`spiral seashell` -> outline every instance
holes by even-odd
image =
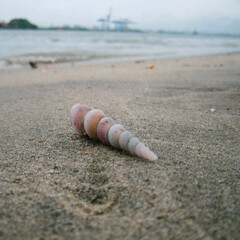
[[[113,124],[115,124],[114,120],[112,118],[108,117],[103,117],[105,118],[102,118],[99,122],[97,126],[97,135],[100,141],[101,141],[105,144],[110,144],[109,140],[108,139],[108,132],[110,128],[111,128]]]
[[[124,131],[124,133],[123,131],[119,138],[119,142],[120,148],[126,151],[128,151],[128,143],[131,137],[132,139],[133,135],[132,133],[128,131]]]
[[[120,148],[119,143],[119,138],[122,132],[125,130],[123,126],[119,124],[115,124],[109,129],[108,134],[108,139],[111,145],[116,148]]]
[[[84,124],[84,119],[87,112],[91,110],[90,108],[84,105],[78,104],[76,104],[72,107],[71,111],[70,120],[76,132],[81,133],[79,134],[83,134],[85,133]]]
[[[136,137],[132,133],[128,131],[120,124],[116,124],[112,118],[106,117],[103,111],[99,109],[92,109],[84,105],[77,104],[72,107],[70,117],[73,127],[77,133],[84,134],[86,133],[89,137],[95,140],[99,139],[100,141],[104,143],[112,146],[129,152],[139,157],[144,158],[150,161],[155,161],[158,159],[157,155],[153,153],[150,149]]]
[[[105,115],[102,110],[96,109],[92,109],[94,110],[90,110],[86,115],[84,119],[84,128],[88,136],[93,139],[96,140],[98,139],[97,134],[97,126],[99,122]]]

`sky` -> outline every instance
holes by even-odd
[[[45,27],[47,26],[72,25],[79,25],[89,27],[100,26],[97,20],[108,15],[110,8],[112,8],[111,20],[117,20],[121,18],[126,18],[134,22],[130,27],[145,30],[153,30],[198,31],[211,32],[240,33],[240,0],[0,0],[0,20],[9,21],[14,18],[25,18],[39,26]]]

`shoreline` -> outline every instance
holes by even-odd
[[[111,62],[131,60],[156,59],[173,58],[185,56],[189,56],[210,55],[214,54],[240,51],[239,38],[233,37],[182,35],[173,35],[153,33],[134,33],[88,32],[76,33],[76,32],[40,31],[34,33],[30,31],[22,32],[9,31],[8,33],[2,35],[2,43],[1,41],[2,50],[0,56],[0,68],[5,68],[6,66],[19,67],[23,65],[27,66],[30,61],[35,62],[40,62],[53,61],[57,64],[74,64],[90,62]],[[19,45],[21,48],[15,47]]]
[[[181,59],[188,58],[209,57],[229,55],[236,55],[240,54],[240,51],[227,51],[225,52],[215,53],[191,55],[184,55],[168,56],[164,56],[155,58],[151,56],[147,57],[146,56],[138,57],[134,57],[112,58],[108,58],[85,60],[78,61],[54,62],[53,60],[53,64],[46,64],[44,68],[43,64],[44,66],[44,61],[39,61],[40,65],[39,68],[42,69],[46,68],[45,69],[57,67],[67,67],[83,65],[90,64],[114,64],[126,62],[134,62],[155,61],[162,60]],[[29,63],[21,64],[13,64],[16,66],[12,66],[12,63],[8,64],[10,65],[4,67],[0,67],[0,71],[6,71],[10,70],[10,71],[31,69],[31,67]],[[7,60],[2,59],[6,62]],[[41,62],[43,63],[41,67]],[[36,63],[38,62],[37,60]]]
[[[88,239],[167,239],[238,239],[240,219],[239,212],[239,153],[240,109],[240,52],[216,55],[148,60],[85,64],[70,66],[56,66],[52,68],[22,69],[1,71],[0,78],[0,130],[0,181],[0,236],[5,239]],[[69,123],[70,108],[78,102],[99,109],[132,132],[152,150],[160,158],[153,164],[137,157],[75,133]]]

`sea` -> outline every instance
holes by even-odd
[[[223,53],[240,52],[240,35],[219,35],[197,34],[171,34],[152,32],[112,32],[90,31],[71,31],[49,30],[0,30],[0,69],[10,68],[29,67],[29,61],[53,61],[60,64],[72,64],[84,62],[97,62],[150,59],[169,58],[188,56],[193,56],[214,54]]]

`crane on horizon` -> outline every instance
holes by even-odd
[[[111,22],[115,24],[115,30],[120,31],[124,31],[128,30],[128,25],[130,24],[134,24],[134,22],[133,22],[128,19],[119,19],[121,20],[116,20]]]
[[[103,31],[108,30],[109,30],[109,27],[111,18],[112,10],[112,6],[109,11],[109,14],[105,17],[107,18],[102,18],[98,19],[98,22],[102,22],[102,30],[105,30]]]

